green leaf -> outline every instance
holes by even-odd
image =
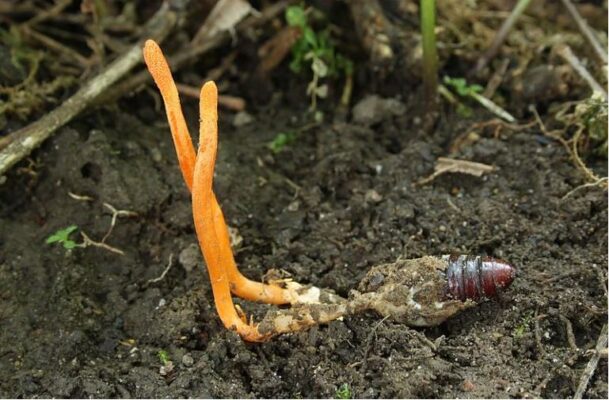
[[[164,365],[166,365],[170,360],[168,353],[164,350],[159,350],[157,354],[161,363]]]
[[[75,242],[71,240],[68,240],[63,242],[63,247],[68,250],[70,250],[76,247],[76,243]]]
[[[303,38],[305,43],[314,48],[318,47],[318,42],[317,37],[314,31],[309,27],[304,27],[303,30]]]
[[[296,134],[293,132],[288,132],[284,133],[280,133],[270,142],[268,146],[273,153],[278,153],[283,150],[285,146],[293,142],[296,138]]]
[[[285,16],[288,25],[293,26],[297,26],[303,28],[307,25],[307,20],[305,12],[303,7],[297,5],[295,6],[291,6],[286,9]]]
[[[343,384],[337,389],[335,398],[338,399],[351,399],[352,397],[352,393],[350,388],[348,384],[346,383],[344,384]]]
[[[73,232],[79,228],[75,225],[72,225],[68,227],[57,231],[46,239],[46,243],[48,244],[58,242],[63,243],[67,241],[69,241],[69,235]]]
[[[469,96],[473,94],[483,92],[483,87],[477,84],[468,85],[466,80],[463,78],[452,78],[448,76],[444,76],[444,82],[454,88],[459,95],[464,97]]]

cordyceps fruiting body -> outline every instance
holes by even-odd
[[[499,290],[508,286],[514,278],[515,270],[506,263],[488,258],[472,257],[427,257],[398,261],[373,267],[346,300],[329,290],[284,279],[267,282],[254,281],[241,274],[233,257],[227,225],[212,186],[218,141],[218,90],[213,82],[206,82],[201,89],[199,106],[200,112],[199,147],[195,150],[180,104],[177,89],[168,65],[158,45],[150,39],[144,46],[144,60],[162,95],[179,163],[185,183],[192,195],[193,215],[195,229],[208,271],[217,312],[226,328],[235,331],[245,340],[258,342],[265,341],[276,335],[294,332],[319,324],[327,323],[344,316],[373,309],[382,315],[411,326],[432,326],[437,325],[462,310],[476,304],[480,299],[494,296]],[[290,308],[271,308],[259,323],[254,323],[233,302],[232,295],[248,300],[275,305],[290,305]]]

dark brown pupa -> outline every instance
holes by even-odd
[[[448,265],[446,270],[447,286],[447,297],[464,301],[468,300],[479,301],[483,299],[496,297],[500,291],[510,286],[516,275],[516,269],[507,262],[489,257],[477,256],[461,255],[459,256],[444,256],[448,261]]]

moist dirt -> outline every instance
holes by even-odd
[[[481,177],[447,173],[422,186],[416,183],[432,173],[436,158],[448,155],[449,144],[479,121],[492,119],[486,112],[469,121],[445,109],[433,134],[421,134],[415,95],[403,102],[401,112],[355,120],[343,113],[326,110],[326,122],[311,124],[305,114],[306,104],[287,106],[280,93],[268,105],[250,111],[254,121],[235,129],[233,112],[220,111],[220,145],[214,187],[229,224],[234,230],[236,259],[245,276],[260,280],[271,267],[300,282],[330,288],[345,297],[372,266],[405,258],[457,253],[487,255],[507,260],[518,268],[518,277],[508,291],[433,328],[413,329],[369,312],[295,334],[284,335],[262,344],[248,344],[223,327],[215,311],[206,270],[196,245],[189,194],[180,174],[163,110],[155,108],[150,97],[120,103],[122,107],[93,111],[60,131],[28,160],[16,166],[0,189],[0,397],[336,397],[347,392],[353,397],[572,397],[607,317],[607,193],[596,187],[583,188],[563,197],[585,181],[561,145],[543,135],[536,125],[510,130],[482,129],[479,140],[461,147],[449,156],[494,165],[496,170]],[[82,233],[100,243],[112,223],[112,211],[107,205],[138,214],[119,218],[103,246],[68,249],[44,241],[56,231],[74,224],[79,228],[70,238],[82,244]],[[586,391],[586,397],[607,398],[607,359],[601,359]],[[279,132],[298,132],[294,141],[276,154],[267,145]],[[196,102],[184,101],[191,132],[197,132]],[[237,301],[247,313],[259,317],[269,306]],[[605,160],[587,160],[602,177],[607,175]],[[159,351],[168,355],[164,366]]]

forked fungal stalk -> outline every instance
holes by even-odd
[[[209,81],[201,88],[200,107],[200,143],[196,155],[180,104],[178,92],[167,62],[158,45],[149,39],[144,46],[144,59],[149,70],[162,95],[179,163],[185,183],[192,193],[193,205],[193,215],[198,239],[208,268],[217,310],[225,326],[236,331],[247,341],[262,341],[268,338],[268,334],[258,334],[255,326],[246,324],[244,316],[239,316],[232,301],[231,292],[243,299],[271,304],[298,304],[317,303],[322,292],[319,288],[304,286],[292,281],[282,282],[282,286],[273,283],[267,284],[250,280],[241,274],[236,265],[231,249],[228,229],[222,212],[212,188],[212,183],[217,147],[217,109],[218,95],[215,83]]]
[[[198,150],[196,154],[181,109],[177,90],[166,61],[156,43],[150,40],[145,43],[144,59],[162,95],[180,166],[185,181],[192,194],[193,215],[197,237],[206,262],[217,312],[225,327],[236,332],[246,341],[261,342],[279,334],[294,332],[319,324],[326,323],[350,314],[371,310],[411,326],[430,326],[437,325],[458,312],[474,305],[482,299],[494,296],[502,289],[510,285],[515,275],[515,270],[507,263],[479,257],[425,257],[376,266],[369,271],[356,290],[351,291],[349,299],[344,299],[330,291],[293,282],[272,283],[268,284],[249,280],[239,272],[233,257],[226,224],[212,187],[213,175],[217,152],[218,116],[218,94],[216,84],[209,81],[202,86],[200,98],[200,134]],[[270,309],[259,324],[255,324],[236,309],[230,292],[245,299],[272,304],[292,304],[290,309]]]
[[[185,182],[189,190],[192,191],[194,170],[196,157],[194,148],[181,107],[177,88],[166,60],[158,44],[149,39],[144,46],[144,60],[154,80],[162,95],[181,171]],[[236,295],[247,300],[256,301],[272,304],[287,304],[294,303],[298,300],[294,293],[277,285],[264,284],[250,280],[241,274],[237,267],[232,254],[228,229],[222,212],[214,193],[212,191],[209,207],[212,211],[212,216],[217,236],[217,241],[222,253],[222,257],[220,261],[224,265],[230,284],[231,291]],[[212,96],[216,99],[208,102],[210,106],[203,109],[204,98],[201,96],[201,126],[209,124],[208,119],[212,118],[217,121],[217,110],[213,104],[217,104],[217,90],[214,92],[209,89],[201,92],[202,96]],[[217,123],[215,121],[215,133],[211,131],[208,134],[217,136]],[[215,86],[212,81],[208,84]]]

